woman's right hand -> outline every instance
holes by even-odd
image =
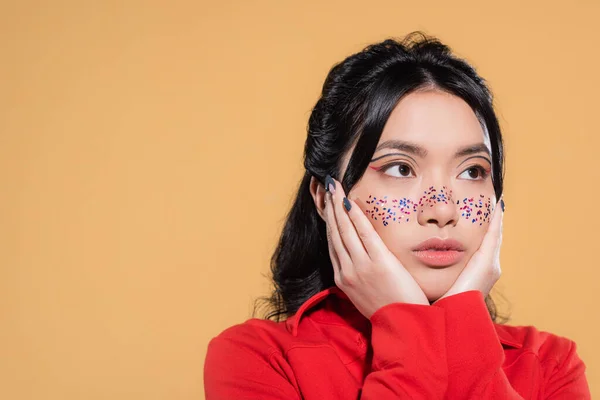
[[[383,242],[366,216],[354,201],[346,198],[341,184],[328,176],[326,180],[326,189],[325,212],[329,250],[334,270],[334,279],[336,284],[351,300],[359,312],[369,319],[381,307],[395,302],[429,305],[428,299],[415,280]]]

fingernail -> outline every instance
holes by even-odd
[[[504,201],[502,198],[500,202],[502,209],[503,213],[505,209],[505,207]]]
[[[348,213],[349,210],[350,212],[351,206],[351,205],[349,201],[346,197],[343,198],[343,203],[344,207]]]
[[[330,175],[327,175],[325,181],[325,189],[331,193],[335,193],[335,183]]]

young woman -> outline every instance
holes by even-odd
[[[503,143],[489,88],[473,68],[438,40],[416,31],[401,41],[387,40],[367,47],[331,68],[309,120],[304,162],[306,170],[271,263],[275,289],[269,301],[274,311],[264,319],[253,318],[227,329],[209,342],[204,373],[206,399],[227,399],[586,399],[590,398],[584,364],[571,340],[527,326],[500,325],[489,292],[500,276],[500,247],[502,240],[503,199]]]

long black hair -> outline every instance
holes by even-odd
[[[400,99],[414,91],[434,89],[450,93],[461,98],[471,107],[491,142],[492,178],[496,199],[503,193],[504,162],[503,143],[499,124],[493,108],[493,96],[484,79],[464,60],[452,54],[450,48],[439,40],[420,31],[413,31],[401,40],[389,39],[368,46],[332,67],[324,82],[321,95],[312,110],[308,123],[304,154],[305,173],[300,183],[294,203],[288,214],[277,246],[271,259],[273,290],[270,296],[256,299],[254,315],[258,302],[266,302],[269,311],[263,318],[279,321],[294,314],[304,302],[317,293],[335,285],[332,265],[328,249],[325,223],[319,216],[309,188],[312,175],[323,184],[327,173],[340,181],[346,194],[360,179],[366,170],[381,136],[385,124]],[[355,142],[356,145],[343,178],[339,178],[341,159]],[[494,303],[489,295],[485,299],[492,320],[498,322],[499,317]]]

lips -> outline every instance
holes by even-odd
[[[413,251],[424,251],[428,250],[439,251],[457,251],[461,252],[465,250],[465,249],[461,242],[454,239],[443,239],[435,237],[422,242],[413,249]]]
[[[465,248],[459,241],[452,239],[431,238],[421,243],[413,249],[413,254],[423,263],[432,267],[446,267],[455,264],[461,260],[464,255]]]

